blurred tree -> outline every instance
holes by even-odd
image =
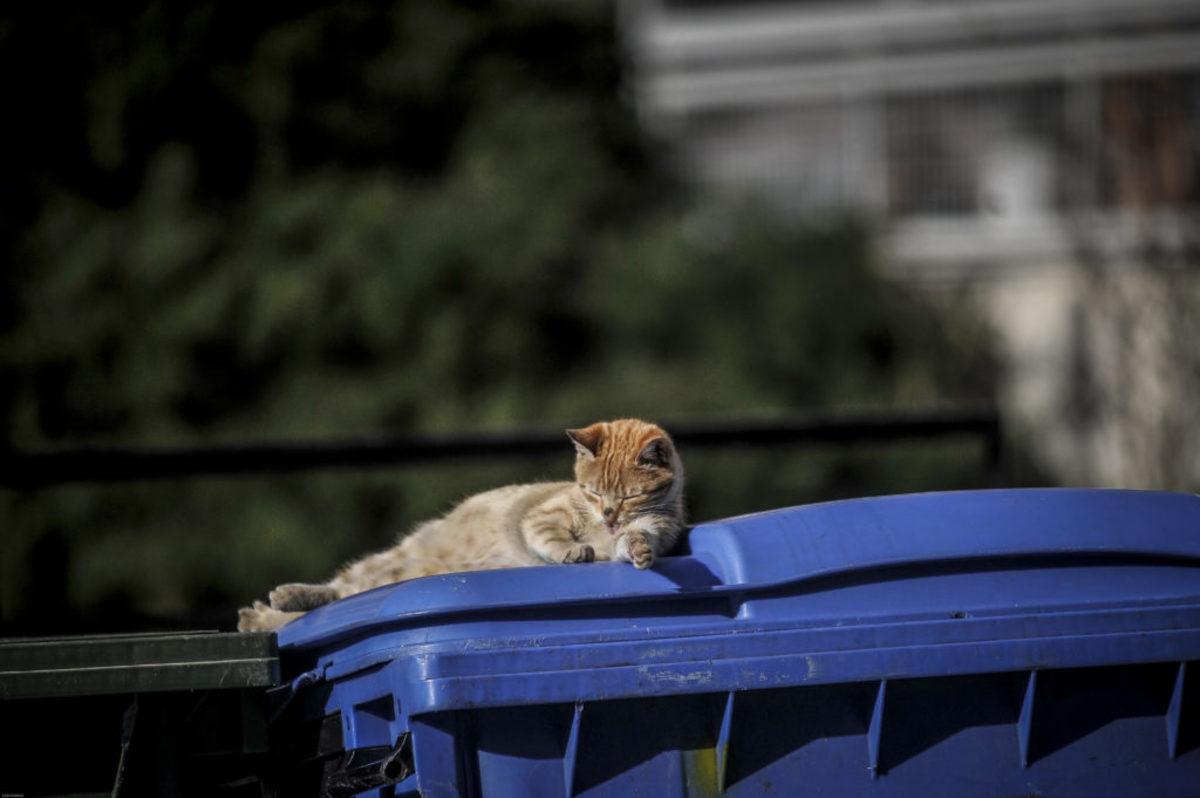
[[[0,13],[0,76],[8,119],[0,149],[6,184],[0,236],[6,262],[0,301],[0,423],[8,445],[34,449],[63,444],[306,437],[406,429],[461,429],[533,422],[571,424],[629,413],[662,418],[705,412],[773,414],[802,406],[888,404],[988,396],[987,368],[965,383],[948,381],[946,364],[976,357],[935,318],[872,279],[868,231],[850,222],[815,231],[781,230],[747,209],[718,246],[690,240],[679,220],[679,198],[619,98],[620,67],[608,4],[422,2],[293,4],[285,10],[206,3],[32,8]],[[283,579],[320,578],[344,558],[389,541],[396,531],[474,490],[517,479],[561,476],[570,462],[566,446],[561,462],[516,468],[427,469],[394,475],[346,475],[57,489],[22,495],[0,492],[3,622],[11,629],[65,628],[67,613],[106,612],[126,626],[145,614],[197,621],[197,605],[227,610]],[[963,483],[960,450],[905,462],[854,455],[718,460],[694,468],[698,514],[713,515],[849,492]],[[69,601],[46,619],[29,564],[40,563],[67,587]]]

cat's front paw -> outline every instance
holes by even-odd
[[[291,583],[279,586],[270,592],[268,598],[272,609],[283,611],[306,611],[330,603],[338,598],[336,591],[328,586],[297,583]]]
[[[627,533],[625,548],[630,562],[639,569],[648,569],[653,563],[655,558],[654,553],[644,535],[636,532]]]
[[[595,552],[593,547],[588,544],[575,544],[568,548],[562,558],[562,563],[592,562],[595,558]]]

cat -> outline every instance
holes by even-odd
[[[423,576],[462,571],[612,560],[626,561],[643,570],[675,545],[684,528],[683,494],[684,470],[670,435],[656,425],[636,419],[623,419],[566,431],[576,450],[575,482],[548,482],[507,486],[471,496],[442,517],[419,525],[395,546],[352,563],[324,585],[284,584],[269,593],[269,606],[260,601],[239,610],[238,631],[272,631],[315,607],[379,586]]]

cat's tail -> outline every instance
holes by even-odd
[[[304,614],[303,612],[286,612],[274,609],[259,601],[255,601],[252,606],[239,609],[237,627],[239,632],[270,632],[278,629],[288,622]]]

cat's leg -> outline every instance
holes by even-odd
[[[268,596],[271,608],[283,611],[307,611],[334,601],[341,597],[337,590],[327,585],[314,585],[299,583],[291,583],[278,586]]]
[[[255,601],[252,607],[244,607],[239,610],[238,632],[270,632],[278,629],[288,622],[304,614],[300,612],[285,612],[269,607],[260,601]]]
[[[682,528],[674,519],[656,516],[643,516],[632,521],[616,542],[614,560],[630,562],[640,569],[650,568],[657,556],[665,554],[675,546]]]
[[[647,569],[652,565],[655,559],[655,554],[645,532],[638,529],[630,529],[617,540],[615,551],[615,559],[619,561],[631,562],[639,569]]]
[[[578,542],[569,530],[570,514],[558,508],[536,508],[528,513],[521,523],[521,533],[526,544],[537,556],[550,563],[563,563],[592,562],[595,558],[595,550],[591,545]]]

